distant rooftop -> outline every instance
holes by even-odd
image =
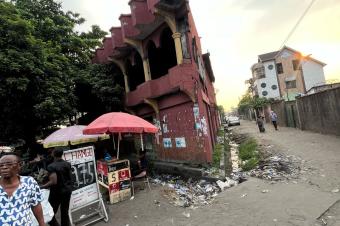
[[[275,58],[280,51],[273,51],[275,52],[265,53],[267,54],[262,54],[258,56],[259,60],[263,62],[266,61],[275,59]]]
[[[285,49],[293,52],[301,56],[302,56],[301,52],[298,51],[291,48],[287,46],[283,46],[279,51],[276,51],[263,54],[259,55],[258,56],[258,61],[261,62],[265,62],[270,60],[274,60],[276,56],[277,56]],[[311,60],[320,64],[323,66],[327,65],[326,64],[320,61],[315,59],[315,58],[310,57],[311,54],[303,58],[310,60]]]

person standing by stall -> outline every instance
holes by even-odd
[[[36,181],[32,177],[24,176],[19,176],[20,166],[20,158],[13,153],[8,153],[0,158],[0,206],[0,225],[15,225],[32,226],[32,221],[30,211],[31,209],[38,222],[39,226],[45,226],[43,215],[43,212],[41,204],[42,200],[42,195],[39,187]]]
[[[148,165],[147,167],[147,163],[146,154],[145,150],[140,149],[139,152],[137,163],[137,169],[133,169],[132,174],[132,175],[134,178],[138,178],[140,175],[144,175],[146,173]]]
[[[50,188],[50,192],[49,201],[53,209],[55,214],[57,213],[59,206],[61,213],[61,226],[68,226],[70,225],[68,213],[69,209],[69,205],[72,191],[71,168],[71,163],[67,162],[62,159],[63,150],[57,149],[53,151],[54,162],[47,166],[47,170],[49,173],[49,181],[40,188]],[[59,223],[54,216],[49,225],[54,226],[59,226]]]

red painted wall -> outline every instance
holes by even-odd
[[[195,129],[195,121],[194,117],[193,108],[194,104],[192,102],[189,102],[174,106],[160,111],[160,122],[162,129],[162,133],[159,138],[160,143],[158,147],[157,155],[159,159],[167,161],[200,162],[211,162],[211,152],[205,147],[209,146],[209,139],[200,131]],[[182,148],[176,147],[176,138],[185,138],[186,147]],[[163,142],[164,137],[165,138],[171,139],[172,147],[164,147]]]
[[[204,82],[202,82],[199,73],[199,68],[193,57],[192,41],[194,36],[196,40],[197,52],[203,60],[200,39],[190,10],[188,13],[189,32],[187,33],[189,50],[191,54],[191,59],[186,59],[183,64],[174,67],[169,69],[168,74],[157,79],[146,82],[138,86],[137,89],[126,94],[126,107],[132,110],[140,117],[153,117],[156,123],[161,129],[158,135],[158,141],[156,153],[158,158],[165,161],[192,162],[199,163],[212,161],[213,148],[219,125],[216,107],[216,100],[214,88],[207,71]],[[138,35],[140,31],[147,32],[148,23],[153,23],[154,19],[152,13],[159,0],[149,0],[145,1],[131,0],[132,15],[123,15],[120,17],[122,28],[112,28],[112,39],[104,39],[104,49],[97,49],[96,56],[93,60],[94,62],[105,63],[112,52],[117,51],[118,48],[128,44],[123,43],[124,37],[132,37]],[[165,22],[154,29],[152,33],[142,41],[144,50],[146,50],[148,41],[152,40],[158,48],[160,35],[163,29],[167,26]],[[150,100],[157,103],[159,114],[157,114],[151,106],[147,104],[145,100]],[[185,147],[176,146],[176,138],[180,138],[185,140]],[[163,141],[171,141],[172,146],[168,147]]]

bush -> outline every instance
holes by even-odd
[[[217,136],[222,137],[224,136],[224,129],[222,128],[221,127],[218,131],[218,132]]]
[[[257,142],[253,139],[248,139],[239,146],[239,158],[244,161],[252,158],[256,156],[254,155],[257,155]]]
[[[259,161],[259,155],[257,150],[258,146],[256,140],[254,139],[247,139],[246,141],[242,143],[239,147],[239,157],[243,162],[244,160],[244,164],[241,166],[244,171],[248,171],[256,167]]]
[[[258,164],[259,162],[258,158],[254,158],[256,157],[252,158],[248,160],[242,165],[242,168],[244,171],[248,171],[255,168]]]
[[[222,155],[224,146],[221,144],[216,144],[214,149],[213,156],[213,166],[217,168],[219,168],[220,164],[221,156]]]

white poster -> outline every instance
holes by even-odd
[[[99,193],[97,182],[97,176],[95,158],[93,147],[85,147],[64,152],[63,159],[71,163],[72,173],[73,189],[70,204],[70,209],[72,210],[80,207],[84,207],[88,204],[99,199],[100,198]]]
[[[168,129],[168,125],[167,124],[163,124],[163,133],[168,133],[169,132]]]
[[[84,187],[83,187],[72,192],[71,200],[70,203],[70,207],[71,209],[75,209],[84,206],[88,205],[87,204],[99,199],[99,194],[98,192],[96,183],[95,183]]]
[[[172,148],[172,145],[171,138],[163,138],[163,144],[164,148]]]
[[[181,138],[175,138],[176,146],[178,148],[185,148],[186,146],[186,142],[184,137],[179,137]]]

